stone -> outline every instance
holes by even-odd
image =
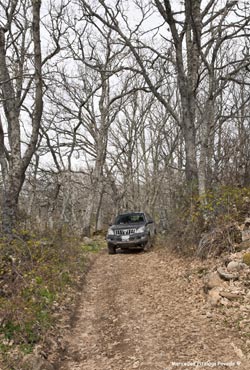
[[[211,312],[207,312],[206,315],[207,318],[212,318],[213,316]]]
[[[243,242],[246,241],[250,240],[250,229],[246,229],[248,230],[244,230],[240,233],[242,233],[242,240]]]
[[[224,291],[220,291],[220,296],[227,299],[236,299],[241,297],[241,295],[236,293],[228,292]]]
[[[242,268],[241,263],[236,261],[231,261],[227,266],[227,271],[230,272],[236,272],[241,270]]]
[[[244,223],[246,227],[247,225],[249,228],[250,224],[250,218],[248,218],[250,217],[246,218]]]
[[[139,368],[140,364],[139,360],[138,362],[137,360],[132,366],[133,369],[135,369]]]
[[[220,287],[215,287],[208,292],[208,297],[207,302],[210,306],[214,307],[218,305],[220,301],[221,297],[220,293],[221,289]]]
[[[220,302],[223,306],[227,306],[226,307],[230,305],[230,301],[226,298],[224,298],[223,295],[220,301]]]
[[[239,276],[238,274],[230,274],[225,271],[224,271],[220,266],[217,270],[218,273],[221,278],[227,281],[234,280],[238,280]]]
[[[212,272],[208,274],[204,277],[204,289],[207,294],[208,290],[212,289],[216,287],[221,287],[225,284],[223,280],[222,280],[217,272]]]
[[[232,346],[237,356],[242,359],[244,358],[244,355],[241,349],[237,347],[234,343],[231,343]]]

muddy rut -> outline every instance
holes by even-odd
[[[83,291],[75,326],[66,338],[67,346],[67,354],[59,366],[61,370],[130,370],[134,369],[147,370],[198,369],[202,370],[211,368],[226,369],[249,370],[250,366],[246,360],[238,357],[237,350],[242,344],[237,335],[237,331],[226,327],[223,322],[217,321],[212,318],[205,304],[205,299],[202,289],[202,282],[197,273],[199,268],[198,262],[194,261],[181,259],[170,253],[154,251],[146,253],[122,253],[110,257],[105,251],[98,256],[88,274]]]

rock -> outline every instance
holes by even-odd
[[[246,230],[244,230],[240,233],[242,233],[242,240],[243,242],[249,240],[250,240],[250,230],[248,229]]]
[[[211,312],[207,312],[206,315],[207,318],[212,318],[213,316]]]
[[[238,323],[240,329],[242,330],[246,329],[247,332],[249,329],[249,327],[250,321],[246,319],[244,319]]]
[[[224,281],[220,278],[218,273],[216,272],[212,272],[208,274],[204,277],[204,289],[207,294],[208,290],[212,289],[216,287],[222,287],[225,285]]]
[[[246,293],[246,297],[249,298],[250,298],[250,290]]]
[[[243,242],[246,241],[250,240],[250,218],[246,218],[244,225],[244,227],[242,231],[241,232],[242,236],[242,240]]]
[[[231,343],[232,346],[237,356],[242,359],[244,358],[244,355],[241,349],[237,347],[234,343]]]
[[[231,261],[227,266],[227,271],[230,272],[236,272],[241,270],[242,268],[241,263],[236,261]]]
[[[139,360],[138,362],[137,360],[132,366],[133,369],[135,369],[139,368],[140,364]]]
[[[250,227],[250,218],[248,218],[250,217],[246,218],[244,223],[246,227]]]
[[[220,291],[220,293],[219,293],[221,297],[231,300],[230,299],[240,298],[241,296],[240,294],[229,292],[224,291]]]
[[[220,292],[222,288],[220,287],[215,287],[208,292],[208,297],[207,302],[210,306],[214,307],[217,306],[220,301],[221,297]]]
[[[230,301],[226,298],[224,298],[223,295],[220,301],[220,302],[223,306],[227,306],[226,307],[230,305]]]
[[[239,276],[238,274],[230,274],[226,272],[220,267],[216,269],[218,270],[217,271],[219,275],[222,279],[227,281],[234,280],[238,280]]]

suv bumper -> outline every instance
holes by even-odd
[[[106,239],[108,244],[108,246],[112,247],[128,249],[142,248],[146,245],[149,240],[149,235],[147,234],[135,234],[137,235],[130,236],[128,240],[122,240],[122,238],[120,237],[109,237],[109,235]]]

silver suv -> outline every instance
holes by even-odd
[[[109,254],[115,254],[118,247],[124,250],[133,249],[141,249],[145,250],[149,249],[152,245],[156,232],[155,225],[153,220],[147,213],[143,212],[132,212],[128,213],[119,214],[115,219],[115,220],[108,230],[106,238],[108,246],[108,250]]]

